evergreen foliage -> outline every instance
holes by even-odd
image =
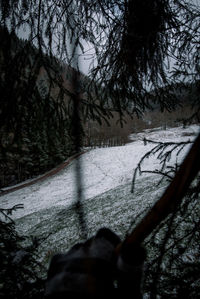
[[[11,183],[16,183],[36,175],[41,174],[59,164],[74,152],[73,140],[69,133],[70,127],[70,115],[66,109],[65,105],[66,99],[61,91],[57,91],[55,86],[57,82],[51,82],[48,76],[44,79],[43,85],[38,87],[38,82],[43,75],[41,69],[45,73],[44,67],[49,58],[45,56],[44,60],[38,55],[38,51],[28,42],[19,40],[14,33],[10,34],[7,30],[1,28],[1,39],[3,42],[0,47],[1,67],[1,75],[0,88],[1,98],[0,121],[0,131],[1,149],[0,154],[1,176],[1,187]],[[54,60],[55,71],[61,72],[60,67]],[[53,71],[51,69],[51,76],[54,75]]]
[[[199,206],[200,188],[200,178],[198,174],[186,194],[184,199],[181,204],[177,206],[175,210],[163,221],[145,241],[145,245],[147,249],[148,255],[145,272],[144,291],[152,298],[159,296],[162,298],[198,298],[200,294],[200,276],[199,251],[200,253],[199,242],[199,237],[200,231],[199,220],[200,204]],[[167,166],[172,154],[179,155],[185,145],[191,143],[190,141],[177,143],[163,143],[150,140],[144,140],[145,144],[149,142],[155,144],[154,148],[151,150],[141,159],[135,172],[133,183],[134,184],[138,174],[150,172],[143,169],[145,161],[151,155],[156,155],[160,162],[160,168],[150,173],[161,175],[160,184],[163,180],[172,181],[180,165],[176,165],[172,167]]]
[[[149,90],[157,90],[161,86],[166,86],[164,94],[159,90],[156,101],[162,108],[173,109],[176,105],[177,98],[172,96],[169,89],[172,83],[179,82],[184,80],[194,82],[199,79],[199,7],[185,0],[180,1],[170,0],[153,0],[149,1],[143,0],[120,0],[104,1],[100,0],[88,1],[79,0],[69,1],[60,0],[59,2],[36,0],[26,1],[1,1],[1,25],[8,28],[16,33],[25,29],[27,38],[37,47],[39,55],[47,55],[51,58],[55,57],[67,64],[72,65],[78,69],[78,56],[88,52],[88,47],[94,48],[91,57],[90,77],[92,81],[88,84],[88,97],[83,101],[84,111],[91,116],[100,118],[105,114],[109,115],[108,109],[102,109],[110,106],[122,115],[124,110],[131,106],[133,111],[139,115],[150,105],[148,94]],[[46,63],[46,68],[51,67]]]
[[[75,132],[79,140],[81,128],[80,122],[87,117],[100,121],[111,117],[113,110],[118,111],[122,122],[124,110],[129,114],[136,113],[139,117],[146,108],[157,105],[162,109],[172,110],[177,104],[177,95],[171,92],[171,85],[179,82],[196,84],[199,91],[199,71],[200,19],[199,7],[188,1],[170,0],[109,0],[68,0],[51,1],[33,0],[1,0],[0,5],[1,46],[0,53],[0,65],[1,69],[0,86],[1,101],[0,106],[0,129],[2,150],[0,157],[1,168],[5,173],[12,161],[19,180],[26,178],[30,174],[38,174],[41,170],[46,170],[61,161],[74,150],[74,140],[71,136]],[[154,298],[159,295],[163,298],[183,298],[183,292],[190,298],[199,298],[199,263],[196,257],[199,257],[199,221],[198,217],[199,181],[191,187],[188,195],[176,212],[160,225],[161,231],[154,234],[148,242],[150,257],[146,274],[145,290]],[[36,273],[32,271],[37,263],[31,248],[29,255],[19,244],[20,239],[16,232],[12,222],[1,221],[0,226],[3,235],[1,254],[3,262],[2,266],[4,278],[8,282],[2,285],[2,296],[9,298],[35,298],[27,292],[26,283],[39,282]],[[78,72],[74,72],[71,87],[64,86],[58,61],[72,66],[78,70],[77,48],[84,53],[86,41],[95,51],[91,61],[90,79],[82,91],[79,83]],[[41,66],[45,71],[48,83],[39,90],[36,83]],[[199,92],[191,100],[197,108],[192,117],[199,118]],[[24,29],[27,40],[20,46],[16,36]],[[42,286],[37,287],[32,288],[37,292]],[[83,93],[87,87],[87,98]],[[75,150],[81,148],[79,143]],[[164,175],[170,178],[169,172]],[[148,94],[151,90],[152,98]],[[71,116],[75,116],[72,122]],[[75,91],[74,86],[78,87]]]
[[[0,209],[0,231],[1,235],[0,250],[0,265],[1,269],[0,276],[0,294],[1,298],[14,298],[18,299],[25,298],[43,298],[44,286],[44,280],[40,277],[38,273],[40,272],[41,266],[38,261],[37,250],[38,245],[38,241],[35,239],[32,240],[32,245],[23,245],[26,238],[20,236],[17,232],[15,228],[15,224],[11,218],[12,213],[18,209],[23,208],[21,205],[17,205],[7,210],[3,209]]]

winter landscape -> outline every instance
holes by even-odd
[[[200,185],[200,54],[200,0],[184,0],[180,1],[160,0],[64,1],[17,0],[0,2],[0,230],[0,298],[12,299],[75,298],[78,292],[81,298],[121,297],[126,298],[131,293],[134,298],[155,299],[200,298],[200,207],[199,203]],[[62,255],[63,259],[51,258],[58,253],[65,253],[76,244],[69,255]],[[102,248],[106,251],[106,260]],[[121,241],[110,230],[120,237]],[[76,243],[83,242],[81,246]]]
[[[101,227],[108,227],[115,231],[123,239],[127,233],[133,226],[133,222],[140,216],[145,213],[160,196],[169,182],[165,181],[158,185],[161,176],[150,173],[146,173],[141,176],[137,175],[134,193],[131,193],[131,188],[134,171],[143,155],[152,149],[156,145],[152,143],[144,143],[144,139],[165,142],[172,142],[193,141],[198,133],[200,129],[199,125],[192,125],[185,128],[181,127],[169,128],[165,130],[161,128],[149,129],[130,136],[131,142],[124,146],[105,148],[98,148],[89,150],[80,157],[81,170],[83,181],[83,207],[87,229],[87,235],[91,236]],[[15,220],[17,229],[21,234],[38,238],[44,240],[40,248],[41,260],[48,263],[50,257],[55,253],[60,252],[64,252],[82,238],[81,236],[77,212],[75,208],[76,197],[75,174],[75,159],[68,166],[55,175],[32,185],[10,193],[1,196],[1,208],[9,208],[18,204],[23,204],[24,208],[20,209],[13,213],[12,218]],[[181,162],[190,147],[190,143],[179,152],[175,151],[168,162],[167,166],[174,165]],[[159,168],[160,160],[155,156],[150,157],[143,162],[142,166],[142,170],[153,171]]]

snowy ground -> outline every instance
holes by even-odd
[[[166,181],[158,187],[158,176],[148,174],[138,177],[135,191],[133,194],[130,192],[132,179],[134,170],[142,156],[154,146],[153,144],[144,145],[143,139],[145,138],[157,141],[182,141],[193,140],[199,131],[200,127],[195,124],[185,129],[180,127],[163,130],[158,128],[153,130],[146,130],[141,133],[131,135],[132,142],[124,146],[108,148],[94,149],[81,156],[80,160],[82,167],[82,173],[84,190],[84,212],[86,217],[88,230],[88,235],[92,235],[99,228],[103,226],[109,227],[115,231],[122,237],[126,234],[127,230],[131,225],[135,217],[146,210],[157,200],[164,190],[166,186]],[[75,178],[74,170],[76,161],[74,161],[59,173],[33,185],[0,197],[0,208],[9,208],[17,204],[23,204],[25,208],[19,210],[13,214],[18,229],[21,233],[45,238],[50,232],[51,234],[42,244],[43,258],[47,258],[53,253],[66,250],[81,238],[75,209],[76,191],[74,184]],[[155,170],[160,162],[151,156],[144,165],[145,169],[150,170]],[[181,161],[190,147],[186,146],[177,159]],[[177,157],[173,155],[169,163],[173,165],[176,161]]]

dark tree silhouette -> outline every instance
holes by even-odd
[[[198,33],[199,23],[199,7],[187,1],[158,0],[144,1],[135,0],[123,1],[116,0],[108,1],[97,0],[93,1],[53,1],[17,1],[1,1],[1,26],[7,27],[12,32],[26,31],[25,37],[38,48],[38,55],[42,57],[47,54],[51,59],[55,56],[61,61],[78,67],[76,58],[88,50],[89,46],[93,48],[94,55],[91,59],[91,75],[92,81],[89,85],[90,95],[84,103],[93,116],[99,115],[101,110],[95,110],[95,102],[100,101],[101,108],[106,104],[121,112],[131,106],[133,111],[141,112],[149,104],[146,96],[146,88],[154,89],[163,85],[167,85],[175,80],[179,81],[190,80],[199,80],[199,61],[198,57],[199,37]],[[164,97],[155,100],[163,107],[172,108],[175,103],[166,97],[166,89]],[[46,70],[53,69],[52,64],[45,63]],[[174,66],[169,66],[171,58]],[[53,79],[51,74],[48,70],[48,75]],[[169,74],[169,67],[172,73]]]
[[[117,111],[122,123],[124,113],[141,115],[145,109],[157,105],[162,109],[172,110],[178,103],[176,95],[170,91],[173,82],[175,89],[178,83],[195,85],[199,91],[199,54],[200,36],[199,32],[200,14],[199,7],[188,1],[168,0],[95,0],[91,1],[81,0],[58,1],[26,0],[0,0],[0,21],[2,40],[0,51],[0,65],[1,69],[0,86],[1,91],[0,114],[0,130],[2,147],[1,158],[2,165],[8,159],[7,154],[10,144],[14,145],[12,157],[18,159],[19,149],[24,153],[29,150],[33,156],[31,160],[24,162],[32,168],[36,162],[36,157],[40,156],[42,166],[49,167],[63,159],[63,155],[68,149],[69,153],[79,150],[81,145],[72,134],[80,135],[82,119],[91,118],[101,122],[102,118],[106,120],[112,116],[112,111]],[[188,235],[184,229],[183,235],[176,237],[176,224],[175,217],[177,213],[187,215],[191,210],[193,203],[185,200],[176,214],[171,215],[166,226],[162,223],[164,230],[161,241],[157,247],[154,234],[151,245],[157,248],[157,263],[153,260],[151,265],[147,290],[152,292],[152,298],[158,294],[166,297],[167,295],[182,298],[183,289],[179,286],[184,278],[184,290],[188,287],[191,277],[198,283],[197,262],[193,268],[188,263],[184,273],[181,269],[182,265],[179,260],[176,265],[180,275],[175,277],[171,266],[169,279],[158,282],[162,267],[163,250],[172,246],[174,250],[167,260],[167,265],[172,265],[171,261],[178,261],[180,250],[187,254],[186,247],[191,241],[190,237],[199,236],[199,222],[195,214],[193,218],[195,225],[193,233]],[[79,59],[84,53],[86,56],[89,46],[94,50],[91,59],[91,68],[87,79],[79,70]],[[13,226],[0,223],[4,231],[4,245],[10,240],[16,245],[19,240]],[[40,90],[37,86],[39,71],[44,70],[46,83]],[[61,73],[67,64],[71,67],[69,72],[65,75],[73,77],[69,85],[65,81]],[[199,92],[190,103],[196,104],[197,110],[191,117],[199,118]],[[47,161],[57,154],[55,150],[59,148],[63,140],[64,146],[58,158],[47,165]],[[199,191],[199,183],[192,188],[190,196],[195,200]],[[22,298],[23,291],[20,286],[10,297],[15,298]],[[181,248],[176,246],[178,237],[187,240]],[[8,284],[12,282],[12,271],[5,272]],[[188,296],[195,298],[199,293],[191,286],[191,291]],[[13,261],[17,253],[8,251],[9,260]],[[24,276],[20,276],[22,280],[35,276],[31,271]],[[3,284],[3,294],[7,295],[10,285]],[[18,45],[18,37],[23,34],[26,40]],[[171,235],[175,245],[166,243]],[[78,122],[75,129],[73,115]],[[3,257],[7,247],[4,246],[2,252]],[[10,239],[10,228],[14,233]],[[177,289],[174,295],[172,285]],[[74,81],[78,83],[75,90]],[[62,141],[59,140],[65,131]],[[8,263],[3,265],[5,270]]]

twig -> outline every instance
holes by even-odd
[[[166,190],[161,198],[155,204],[152,208],[136,227],[125,241],[125,243],[141,243],[169,214],[169,213],[173,211],[181,201],[188,189],[191,183],[198,173],[200,169],[200,133],[185,159],[181,165],[179,170],[175,176],[173,180]],[[119,252],[121,245],[121,243],[116,250],[116,252]]]

